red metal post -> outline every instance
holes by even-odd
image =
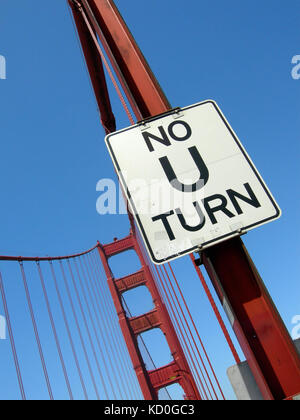
[[[203,253],[203,261],[223,305],[229,315],[233,328],[264,398],[268,400],[280,400],[287,399],[300,393],[300,361],[299,356],[290,336],[278,312],[241,239],[237,238],[213,247]]]
[[[222,302],[231,309],[234,329],[261,391],[266,399],[285,399],[300,393],[300,361],[289,335],[269,296],[257,271],[247,252],[245,247],[240,239],[234,239],[216,246],[203,253],[205,266],[217,291]],[[135,114],[138,120],[157,115],[169,110],[170,106],[160,87],[115,5],[112,0],[81,0],[80,3],[89,17],[90,22],[102,43],[109,57]]]
[[[138,121],[139,120],[162,113],[171,108],[170,105],[160,86],[128,28],[113,1],[109,0],[80,0],[83,7],[109,58],[123,88],[129,102]]]
[[[106,133],[115,131],[116,127],[115,118],[112,111],[110,100],[107,87],[101,58],[99,55],[93,39],[89,30],[86,25],[79,9],[73,1],[69,0],[69,3],[71,7],[74,19],[78,32],[79,37],[86,63],[88,68],[101,116],[101,122],[105,129]]]

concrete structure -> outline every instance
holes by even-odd
[[[300,338],[297,340],[295,340],[295,344],[297,349],[299,353],[300,356]]]
[[[263,400],[263,397],[259,389],[252,373],[247,362],[245,361],[238,365],[233,366],[228,369],[227,374],[231,383],[238,400]],[[294,341],[300,356],[300,339]]]

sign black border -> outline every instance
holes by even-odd
[[[155,257],[144,229],[130,193],[127,186],[117,159],[110,142],[110,138],[123,132],[128,131],[140,126],[137,124],[110,134],[106,136],[105,140],[114,164],[121,179],[123,184],[126,188],[126,195],[134,212],[134,216],[137,222],[143,238],[146,244],[153,263],[160,265],[179,257],[187,255],[199,249],[199,246],[195,246],[191,248],[161,260],[157,260]],[[183,111],[204,105],[209,103],[213,105],[222,120],[250,166],[276,210],[276,214],[273,216],[243,228],[245,232],[255,227],[277,219],[281,216],[281,211],[256,168],[230,125],[229,124],[221,110],[215,101],[211,100],[207,100],[181,109]],[[203,249],[223,241],[237,235],[237,232],[232,232],[201,244]],[[158,116],[148,119],[149,122],[165,118],[175,113],[177,111],[171,111],[162,116]]]

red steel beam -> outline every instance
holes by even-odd
[[[139,120],[162,113],[171,107],[151,69],[113,1],[109,0],[80,0],[88,16],[95,31],[99,37],[117,75],[129,102],[138,121]]]
[[[102,61],[99,55],[93,39],[76,4],[72,0],[68,0],[70,6],[73,14],[83,52],[90,76],[96,98],[101,116],[101,122],[104,127],[107,134],[116,130],[116,124],[114,115],[112,111],[111,104],[107,87]]]
[[[290,337],[243,243],[240,239],[234,239],[213,247],[203,253],[205,266],[223,304],[225,297],[227,306],[231,307],[235,318],[235,324],[234,329],[257,382],[265,398],[279,400],[289,398],[293,395],[300,394],[300,361]],[[112,0],[80,0],[87,14],[94,29],[102,43],[108,55],[135,114],[137,119],[143,119],[163,113],[171,109],[170,105],[130,32]]]
[[[237,238],[213,247],[203,253],[203,261],[222,303],[230,313],[232,325],[265,400],[283,400],[300,393],[300,359],[293,342],[262,280],[241,239]]]

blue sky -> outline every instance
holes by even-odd
[[[298,0],[237,1],[169,0],[148,2],[117,0],[117,4],[172,105],[181,107],[212,98],[218,103],[249,153],[284,212],[280,220],[249,233],[244,240],[288,328],[292,330],[291,318],[300,313],[299,260],[299,134],[300,130],[299,107],[300,80],[294,80],[291,75],[293,57],[300,54],[298,23],[300,5]],[[0,7],[0,55],[5,56],[7,64],[7,80],[0,80],[0,187],[1,195],[0,218],[0,254],[25,255],[64,254],[89,248],[99,240],[104,243],[126,235],[129,227],[126,216],[101,216],[96,213],[97,183],[101,178],[114,178],[114,170],[104,143],[104,131],[100,125],[98,111],[70,15],[65,0],[46,2],[27,0],[15,2],[2,1]],[[233,394],[224,373],[233,362],[188,260],[184,258],[174,264],[201,332],[229,397]],[[116,96],[112,90],[113,107],[120,129],[129,125]],[[123,259],[123,269],[129,273],[132,267]]]

